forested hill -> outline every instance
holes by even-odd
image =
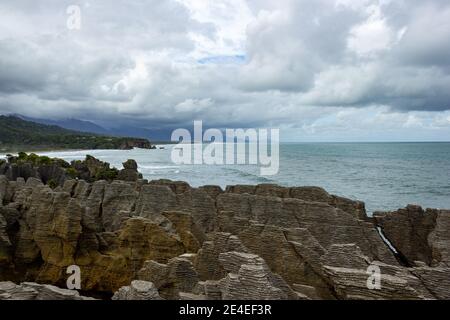
[[[40,124],[30,121],[26,121],[15,116],[0,116],[0,151],[42,150],[57,149],[131,149],[134,147],[151,149],[153,145],[146,139],[106,136],[92,133],[88,133],[69,130],[57,126]]]

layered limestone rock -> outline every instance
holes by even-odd
[[[112,300],[160,300],[162,299],[159,294],[158,291],[152,282],[142,281],[136,280],[132,281],[130,286],[125,286],[121,288],[116,292],[112,298]]]
[[[305,228],[315,237],[324,248],[337,243],[357,243],[363,252],[373,259],[384,260],[390,263],[396,263],[394,257],[391,252],[386,246],[371,223],[360,219],[354,213],[350,213],[322,202],[311,202],[297,199],[245,194],[224,193],[218,196],[217,203],[219,218],[222,218],[221,227],[226,231],[234,233],[244,231],[248,225],[255,225],[270,226],[288,229],[299,228]]]
[[[6,230],[7,226],[7,222],[5,218],[1,213],[0,216],[0,265],[4,265],[9,263],[10,262],[11,252],[10,254],[11,247],[11,243],[7,234]]]
[[[284,187],[272,184],[263,184],[261,185],[239,185],[227,187],[227,192],[241,194],[245,193],[254,195],[267,196],[273,196],[281,198],[287,198],[298,199],[311,202],[318,202],[327,203],[332,206],[352,214],[362,219],[367,219],[364,202],[356,201],[333,195],[331,195],[322,188],[318,187],[311,187],[307,186],[303,187]]]
[[[222,299],[227,300],[255,300],[259,299],[266,300],[297,299],[297,297],[293,290],[286,284],[282,277],[272,272],[263,259],[256,255],[252,254],[236,252],[228,252],[220,254],[219,259],[223,267],[228,273],[226,277],[220,280],[218,286],[221,292]]]
[[[0,175],[0,204],[4,205],[3,204],[3,202],[5,198],[8,185],[9,180],[8,180],[6,176],[2,175]]]
[[[330,267],[326,266],[325,271],[333,285],[335,291],[338,298],[343,299],[372,299],[376,300],[381,299],[399,299],[403,300],[432,299],[434,297],[425,290],[421,292],[423,288],[419,280],[416,278],[407,274],[392,275],[387,273],[382,269],[380,277],[380,289],[368,287],[367,283],[370,275],[366,269],[359,269],[336,267]],[[388,269],[392,266],[386,266]]]
[[[449,279],[450,270],[449,268],[437,267],[430,267],[424,266],[422,267],[416,267],[411,269],[411,273],[418,278],[433,296],[433,297],[437,299],[441,299],[450,300],[450,277]]]
[[[374,215],[375,222],[381,229],[384,235],[396,249],[402,253],[408,264],[413,265],[415,261],[421,261],[429,265],[432,263],[432,251],[428,241],[428,237],[435,227],[436,219],[436,211],[432,210],[425,212],[421,207],[412,205],[394,212],[384,213],[376,212]]]
[[[139,183],[112,182],[99,181],[89,185],[82,181],[65,184],[64,188],[71,192],[57,192],[41,183],[37,184],[30,178],[24,186],[14,194],[17,202],[11,202],[1,207],[0,234],[1,280],[7,280],[9,276],[7,269],[12,262],[16,265],[15,276],[19,280],[25,279],[47,283],[60,284],[66,280],[65,268],[74,264],[80,266],[82,274],[82,285],[85,290],[114,291],[133,280],[145,261],[151,259],[162,263],[185,252],[195,252],[200,246],[204,236],[193,224],[191,216],[187,213],[163,213],[164,220],[153,220],[138,216],[132,212],[138,195]],[[6,232],[8,216],[10,227],[15,230],[14,237],[9,237]],[[168,233],[167,224],[174,225]]]
[[[324,298],[334,298],[334,294],[322,270],[323,261],[321,259],[335,244],[354,244],[365,255],[369,261],[378,260],[394,265],[399,265],[396,258],[380,237],[373,224],[365,220],[361,220],[357,214],[347,212],[323,202],[312,202],[293,198],[265,196],[248,193],[233,193],[223,193],[217,197],[218,215],[219,224],[222,230],[236,235],[248,250],[262,257],[273,271],[283,277],[289,285],[299,284],[315,287],[319,295]],[[342,262],[346,263],[348,259],[343,257]]]
[[[219,261],[219,254],[232,251],[249,252],[242,244],[238,237],[230,233],[218,232],[210,233],[209,239],[203,243],[203,247],[199,250],[194,262],[195,267],[201,280],[218,280],[222,278],[226,275],[226,270],[224,269]]]
[[[366,256],[362,252],[358,246],[351,244],[349,245],[333,245],[327,253],[321,257],[321,268],[320,272],[326,281],[333,289],[337,298],[342,299],[434,299],[433,295],[422,282],[421,280],[412,273],[410,269],[395,265],[391,265],[376,261],[372,261]]]
[[[380,227],[384,235],[389,241],[394,248],[398,251],[410,266],[415,266],[423,263],[428,266],[433,266],[450,267],[450,210],[423,209],[419,206],[411,205],[393,212],[378,212],[374,214],[374,218],[376,225]]]
[[[189,185],[177,183],[170,185],[165,181],[155,181],[142,186],[139,197],[136,203],[135,213],[140,216],[153,219],[160,219],[161,214],[165,211],[170,211],[187,212],[191,214],[196,225],[205,232],[213,231],[215,227],[216,213],[215,201],[206,190],[198,188],[190,188]]]
[[[76,290],[71,290],[63,289],[50,285],[43,285],[35,283],[27,282],[22,283],[19,285],[17,285],[12,282],[0,282],[0,300],[93,300],[93,298],[81,296],[79,294]]]
[[[199,281],[198,275],[192,264],[192,257],[188,255],[182,255],[169,260],[167,264],[163,264],[152,260],[145,262],[143,268],[139,271],[138,276],[139,279],[149,281],[155,284],[163,298],[168,299],[179,299],[179,292],[193,292],[195,289]]]
[[[82,290],[111,295],[117,291],[116,299],[247,299],[448,299],[450,295],[449,270],[450,227],[449,210],[425,210],[411,206],[396,212],[378,213],[372,218],[366,217],[363,203],[331,195],[322,189],[313,187],[287,188],[273,185],[241,186],[228,187],[225,191],[215,186],[192,188],[187,183],[164,180],[150,181],[135,179],[87,182],[83,180],[67,180],[54,190],[35,177],[12,180],[0,175],[0,281],[10,280],[18,283],[29,281],[63,286],[68,276],[65,269],[72,264],[80,267]],[[381,290],[368,288],[368,267],[377,265],[381,272]],[[137,172],[137,163],[127,160],[123,168]],[[378,228],[390,242],[394,249],[384,242]]]
[[[142,175],[138,171],[138,166],[135,160],[130,159],[123,163],[123,165],[124,169],[120,170],[117,177],[118,180],[129,181],[137,181],[138,179],[142,179]]]

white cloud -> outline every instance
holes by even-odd
[[[350,31],[350,36],[348,40],[348,47],[359,55],[362,56],[372,56],[381,51],[390,49],[394,38],[393,30],[391,30],[381,12],[381,7],[374,5],[367,7],[369,14],[369,16],[366,21],[353,27]]]
[[[213,101],[210,99],[188,99],[180,103],[175,106],[175,111],[178,112],[192,112],[197,113],[205,110],[213,105]]]
[[[214,25],[214,33],[206,36],[200,32],[190,32],[189,35],[196,45],[196,49],[191,55],[198,59],[206,56],[229,55],[245,55],[246,29],[247,25],[255,18],[244,0],[225,0],[221,1],[207,0],[177,0],[188,8],[191,14],[191,18],[201,23]]]

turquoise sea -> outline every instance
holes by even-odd
[[[165,149],[150,150],[136,149],[127,151],[113,150],[102,150],[59,152],[50,152],[45,154],[70,160],[84,158],[85,154],[90,154],[119,168],[122,162],[130,158],[138,161],[139,169],[148,180],[163,178],[186,181],[195,186],[210,184],[224,186],[235,184],[247,184],[274,183],[286,186],[321,186],[331,193],[365,202],[368,212],[397,209],[411,203],[434,208],[450,208],[450,143],[286,143],[280,145],[280,167],[277,175],[263,177],[259,175],[259,167],[254,165],[177,165],[172,163],[170,155],[172,146],[166,144]]]

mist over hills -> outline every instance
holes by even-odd
[[[20,114],[14,114],[12,115],[24,120],[41,124],[58,126],[65,129],[77,131],[81,132],[85,132],[101,134],[111,134],[108,130],[90,121],[87,121],[71,118],[59,120],[55,120],[49,119],[28,117]]]
[[[12,116],[36,123],[48,125],[55,125],[65,129],[84,132],[120,137],[130,137],[147,139],[151,139],[151,141],[170,141],[171,131],[173,130],[165,129],[148,129],[134,126],[124,125],[111,128],[107,128],[91,121],[72,118],[62,119],[50,119],[29,117],[21,114],[11,114]]]

